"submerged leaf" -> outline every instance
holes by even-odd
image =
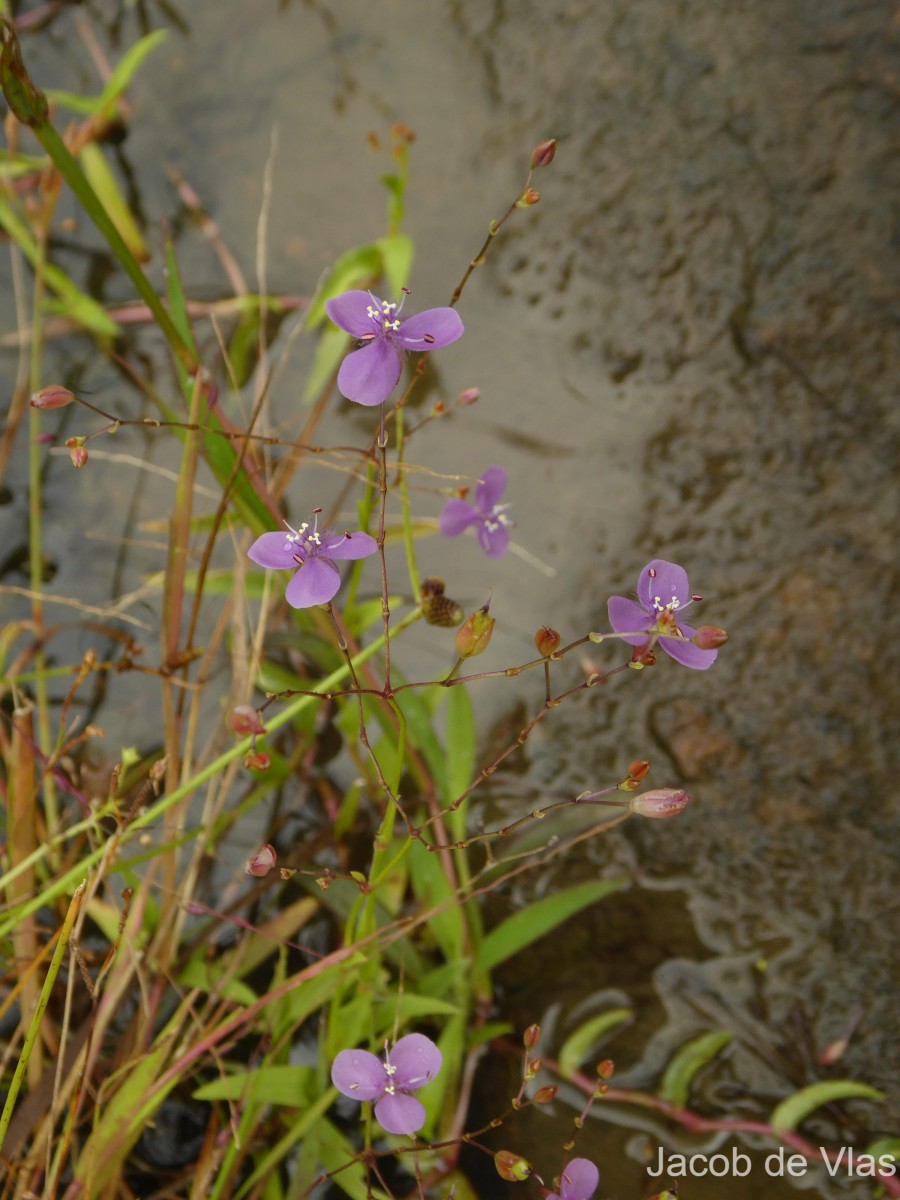
[[[780,1103],[773,1112],[770,1120],[774,1132],[780,1135],[794,1130],[805,1118],[822,1105],[836,1101],[856,1098],[878,1100],[884,1100],[883,1093],[868,1085],[849,1080],[833,1080],[816,1083],[801,1089]]]
[[[703,1034],[689,1041],[678,1050],[669,1063],[665,1071],[660,1090],[661,1097],[678,1107],[683,1107],[687,1102],[693,1080],[697,1073],[732,1041],[733,1036],[729,1031],[715,1030]]]

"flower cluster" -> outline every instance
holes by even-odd
[[[394,1134],[412,1134],[422,1128],[426,1119],[424,1105],[409,1093],[422,1087],[436,1076],[442,1065],[442,1053],[430,1039],[418,1032],[401,1037],[390,1051],[386,1045],[383,1059],[365,1050],[343,1050],[335,1058],[331,1074],[333,1084],[344,1095],[359,1101],[375,1101],[375,1117],[387,1131]]]
[[[259,565],[272,569],[291,569],[296,572],[286,587],[286,601],[294,608],[304,608],[330,601],[340,588],[340,576],[334,560],[350,560],[368,557],[376,552],[377,544],[371,536],[362,531],[338,533],[318,530],[318,516],[320,509],[313,512],[313,525],[305,521],[297,530],[286,524],[287,533],[272,532],[261,535],[248,550],[248,556]]]

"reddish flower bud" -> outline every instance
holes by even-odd
[[[540,201],[541,197],[539,192],[532,188],[527,188],[516,202],[518,207],[529,207],[535,205]]]
[[[489,616],[489,605],[487,604],[480,609],[470,615],[460,627],[456,635],[456,649],[459,657],[464,659],[478,655],[486,649],[490,641],[495,623],[495,619]]]
[[[614,1074],[615,1066],[613,1060],[607,1058],[596,1065],[596,1073],[601,1079],[608,1080]]]
[[[468,406],[477,402],[480,397],[480,389],[476,387],[471,387],[462,390],[457,399],[458,406]]]
[[[249,705],[240,705],[232,709],[229,715],[228,722],[230,727],[234,733],[240,736],[252,735],[259,735],[265,733],[265,726],[257,709]]]
[[[248,752],[243,759],[243,764],[246,769],[251,770],[264,772],[268,769],[271,763],[270,755],[264,751],[257,750]]]
[[[538,144],[532,152],[531,161],[531,167],[534,169],[547,166],[552,162],[556,152],[557,146],[557,139],[548,139]]]
[[[540,1037],[541,1030],[539,1024],[532,1024],[524,1031],[522,1040],[526,1049],[533,1049],[536,1045]]]
[[[531,1166],[526,1159],[510,1151],[502,1150],[495,1154],[494,1159],[496,1169],[501,1178],[511,1182],[523,1182],[533,1174]]]
[[[535,645],[539,653],[545,658],[549,658],[558,648],[562,639],[557,631],[548,626],[544,625],[537,632],[534,639]]]
[[[258,849],[248,861],[245,866],[246,873],[256,877],[263,877],[276,866],[277,857],[275,849],[269,844],[265,844]]]
[[[49,410],[61,408],[75,400],[75,395],[69,389],[57,384],[47,386],[32,394],[30,401],[31,406],[40,410]]]
[[[534,1095],[533,1099],[535,1103],[540,1104],[547,1103],[554,1099],[558,1093],[559,1088],[555,1085],[546,1085],[537,1089]]]
[[[88,460],[88,453],[84,444],[86,439],[80,436],[67,438],[65,444],[70,451],[70,458],[74,467],[78,470],[85,465]]]
[[[712,626],[701,626],[696,632],[691,640],[698,648],[706,650],[717,649],[724,645],[729,639],[727,632],[720,628]]]
[[[538,1058],[526,1061],[526,1064],[524,1074],[524,1078],[529,1081],[534,1079],[542,1067],[542,1061]]]
[[[650,762],[646,760],[635,760],[629,765],[627,774],[629,779],[639,782],[643,780],[649,772],[650,768]]]
[[[663,788],[647,792],[631,797],[628,803],[629,810],[642,816],[653,819],[662,819],[678,815],[690,802],[690,796],[682,789],[667,789]]]

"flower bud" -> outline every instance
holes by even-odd
[[[232,731],[239,736],[258,735],[265,733],[265,726],[257,709],[249,705],[239,705],[232,709],[229,715],[228,722]]]
[[[270,756],[266,751],[257,750],[248,752],[243,759],[243,764],[246,769],[263,772],[269,769],[271,762]]]
[[[537,1059],[527,1060],[525,1065],[524,1078],[529,1081],[534,1079],[542,1067],[542,1060]]]
[[[540,1037],[541,1030],[539,1024],[532,1024],[524,1031],[522,1040],[526,1049],[533,1049],[536,1045]]]
[[[554,1085],[546,1085],[537,1089],[533,1098],[534,1102],[538,1104],[548,1103],[554,1099],[558,1093],[558,1086]]]
[[[596,1067],[596,1072],[599,1077],[604,1080],[611,1078],[615,1070],[615,1065],[612,1059],[605,1059],[598,1063]]]
[[[635,760],[629,765],[627,774],[629,779],[639,782],[643,780],[649,772],[650,768],[650,762],[646,760]]]
[[[46,386],[31,395],[30,402],[31,407],[41,410],[49,410],[61,408],[75,400],[75,394],[61,385],[54,384]]]
[[[696,632],[691,640],[697,647],[706,650],[718,649],[728,641],[728,635],[726,631],[718,627],[710,626],[701,626]]]
[[[73,466],[78,469],[84,466],[88,460],[88,453],[84,444],[86,439],[80,436],[67,438],[65,444],[70,451],[70,458]]]
[[[258,849],[248,861],[245,866],[246,873],[256,877],[263,877],[276,866],[277,857],[275,849],[269,844],[265,844]]]
[[[536,146],[531,155],[531,165],[532,169],[548,166],[553,160],[557,146],[557,139],[554,138],[543,141]]]
[[[461,391],[457,399],[458,406],[469,406],[474,404],[480,399],[480,389],[476,387],[469,387]]]
[[[559,647],[561,640],[560,636],[555,630],[548,626],[544,625],[537,632],[534,639],[535,645],[539,653],[545,658],[549,658]]]
[[[495,1154],[494,1159],[496,1169],[501,1178],[511,1182],[523,1182],[533,1174],[531,1166],[526,1159],[509,1151],[501,1150]]]
[[[464,659],[478,655],[486,649],[490,641],[495,623],[495,619],[489,616],[489,603],[470,615],[460,627],[456,635],[456,649],[459,657]]]
[[[535,205],[540,201],[541,197],[539,192],[532,188],[527,188],[516,202],[517,207],[529,207]]]
[[[653,819],[662,819],[678,815],[690,802],[690,796],[682,789],[664,789],[650,791],[630,797],[628,804],[629,810],[642,816]]]

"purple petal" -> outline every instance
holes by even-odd
[[[437,1075],[442,1065],[442,1055],[437,1045],[424,1035],[417,1033],[413,1033],[402,1037],[388,1053],[388,1060],[396,1069],[394,1080],[397,1086],[407,1090],[422,1087]]]
[[[510,532],[508,527],[498,522],[493,521],[489,522],[481,521],[477,531],[477,536],[482,548],[487,555],[493,558],[500,558],[506,553],[510,539]]]
[[[260,535],[247,551],[248,557],[259,565],[271,569],[283,569],[296,567],[294,556],[296,544],[288,541],[288,534],[284,532],[271,532]]]
[[[361,531],[351,533],[329,534],[323,539],[322,551],[327,557],[342,560],[350,560],[364,558],[377,552],[377,543],[371,536]]]
[[[390,1133],[399,1134],[411,1134],[422,1128],[426,1120],[426,1112],[424,1107],[416,1098],[400,1093],[386,1094],[375,1104],[375,1115],[380,1124]]]
[[[482,474],[476,492],[475,505],[483,513],[490,513],[499,502],[506,487],[507,481],[507,473],[502,467],[494,465],[487,468]]]
[[[457,340],[464,333],[464,325],[455,309],[445,307],[423,311],[402,322],[396,337],[397,343],[406,349],[416,351],[425,351],[445,346]]]
[[[346,356],[340,367],[337,380],[339,389],[344,396],[352,401],[367,406],[373,406],[383,403],[391,393],[399,380],[402,368],[401,353],[385,340],[377,339]]]
[[[325,302],[326,313],[334,323],[355,337],[373,334],[375,327],[368,311],[373,305],[380,308],[382,303],[366,291],[355,288]]]
[[[439,530],[445,537],[454,537],[459,535],[480,517],[471,504],[461,499],[451,499],[446,504],[439,517]]]
[[[608,616],[614,631],[621,632],[648,630],[655,619],[655,614],[649,614],[640,606],[633,601],[619,596],[613,596],[608,599]],[[646,636],[636,635],[621,639],[631,645],[640,645],[648,640]]]
[[[590,1200],[599,1183],[599,1170],[589,1159],[577,1158],[567,1164],[562,1173],[560,1184],[560,1193],[562,1200]]]
[[[304,608],[328,602],[339,590],[341,580],[337,569],[329,560],[319,557],[310,557],[288,583],[285,594],[288,604],[295,608]]]
[[[655,604],[656,599],[664,608],[675,600],[678,606],[686,605],[690,600],[691,595],[686,571],[678,565],[664,560],[654,560],[641,571],[637,588],[638,601],[648,612],[659,611]]]
[[[387,1078],[382,1061],[372,1053],[359,1049],[341,1051],[336,1057],[331,1070],[332,1082],[342,1094],[353,1099],[371,1101],[383,1094],[387,1082]]]
[[[704,670],[709,668],[717,658],[718,650],[714,649],[709,650],[698,647],[690,640],[694,635],[696,631],[691,627],[679,622],[678,627],[685,636],[681,638],[661,636],[658,644],[668,655],[681,664],[692,669]]]

